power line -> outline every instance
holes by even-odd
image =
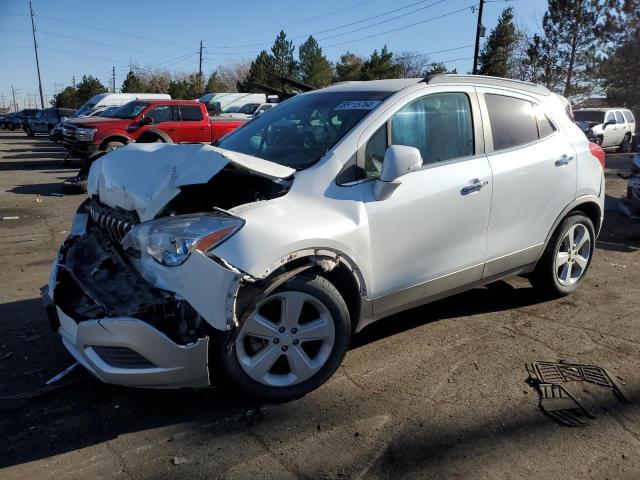
[[[382,32],[377,33],[362,37],[356,38],[326,46],[325,48],[328,48],[362,40],[372,38],[401,30],[433,21],[467,10],[471,7],[471,5],[463,8],[459,9],[434,17],[429,18],[425,20],[392,29]]]
[[[135,35],[130,33],[118,31],[97,26],[93,25],[85,24],[57,18],[41,15],[36,15],[37,17],[52,21],[64,23],[91,29],[103,31],[123,36],[127,36],[133,38],[169,45],[176,46],[183,48],[190,48],[188,46],[172,42],[168,42],[163,40],[154,39],[144,36]]]

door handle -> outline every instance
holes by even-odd
[[[461,189],[461,194],[463,195],[467,195],[475,192],[481,190],[482,187],[488,185],[488,180],[481,181],[478,179],[474,179],[470,181],[471,184],[466,186]]]
[[[567,165],[573,160],[573,156],[569,156],[565,154],[563,154],[560,159],[555,161],[555,166],[563,166]]]
[[[177,130],[174,128],[170,128],[168,129],[167,130],[167,131],[174,132]]]
[[[204,131],[207,129],[204,127],[200,127],[199,129],[200,131]]]

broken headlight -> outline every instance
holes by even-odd
[[[231,236],[244,225],[244,220],[224,214],[189,214],[187,215],[178,215],[142,223],[131,229],[122,242],[123,248],[129,253],[136,256],[147,254],[163,265],[170,267],[180,265],[185,261],[194,250],[204,253],[218,245]]]

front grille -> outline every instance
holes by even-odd
[[[91,217],[95,224],[109,236],[112,241],[120,243],[124,237],[139,221],[136,213],[127,211],[114,209],[101,204],[97,200],[92,200],[90,206],[90,211]]]
[[[62,133],[65,140],[70,141],[75,141],[76,139],[76,127],[72,125],[67,124],[63,124],[61,130],[62,128]]]
[[[126,347],[112,346],[93,346],[91,347],[104,362],[115,368],[141,369],[156,368],[157,366],[138,353]]]

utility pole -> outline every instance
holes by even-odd
[[[34,12],[30,1],[29,3],[31,20],[32,26],[32,30],[34,46],[36,62],[38,76],[39,86],[40,99],[41,103],[41,108],[44,109],[44,100],[41,76],[39,64],[38,51],[36,37],[35,33],[36,31],[34,21]]]
[[[1,97],[2,105],[2,109],[5,109],[5,98],[4,94],[1,94],[0,97]]]
[[[204,42],[200,41],[199,60],[199,74],[201,78],[202,76],[202,69],[203,51],[203,43]]]
[[[481,33],[482,25],[482,18],[483,12],[484,0],[480,0],[479,6],[476,35],[474,56],[473,67],[473,73],[474,75],[478,73],[478,69],[477,69],[479,50]]]
[[[75,76],[73,76],[72,79],[72,83],[74,90],[76,87]]]
[[[16,94],[14,86],[13,85],[11,86],[13,101],[13,111],[16,112],[18,107],[17,106],[16,98]]]
[[[112,69],[112,93],[116,93],[116,89],[115,72],[115,66],[113,66]]]

